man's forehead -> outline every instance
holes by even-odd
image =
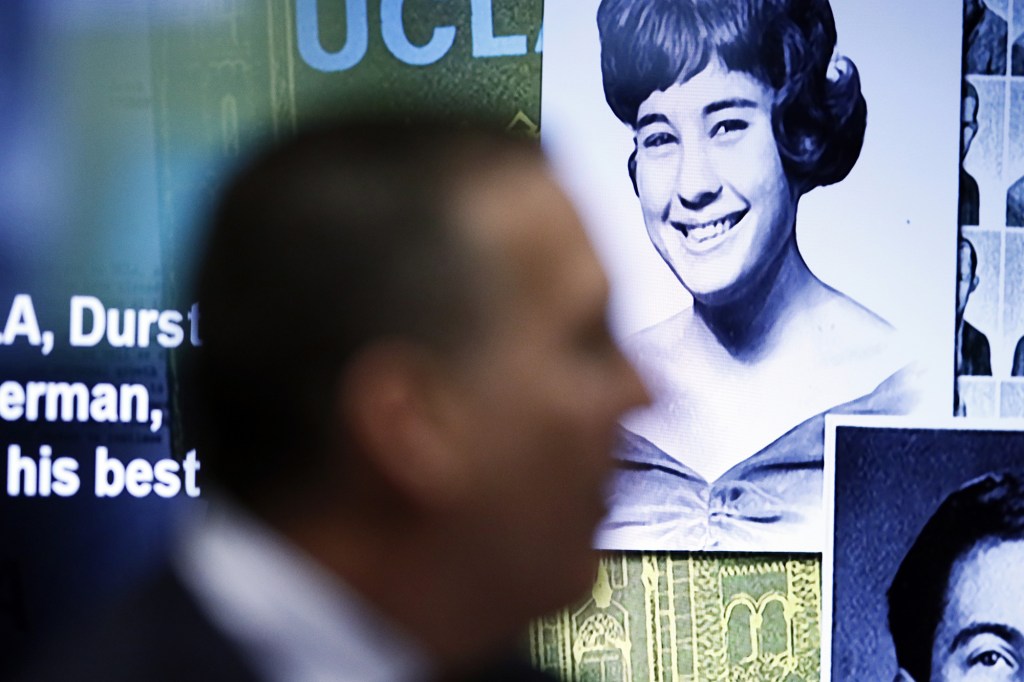
[[[991,538],[979,542],[954,564],[947,589],[945,618],[952,621],[951,625],[975,621],[984,622],[1001,622],[1024,630],[1024,578],[1019,569],[1024,563],[1024,540],[1006,540]]]

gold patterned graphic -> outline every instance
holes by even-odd
[[[506,127],[507,132],[520,133],[533,138],[539,138],[540,133],[539,126],[533,121],[520,109]]]
[[[816,556],[667,554],[629,554],[606,555],[601,562],[591,597],[584,603],[533,623],[530,633],[531,653],[536,664],[566,680],[584,682],[643,682],[752,681],[807,682],[820,679],[820,561]]]

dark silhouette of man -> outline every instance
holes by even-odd
[[[964,0],[964,59],[965,73],[972,74],[1002,75],[1006,73],[1006,64],[1007,24],[1005,20],[986,6],[983,0]]]
[[[173,564],[72,651],[64,649],[57,670],[38,679],[169,680],[541,680],[549,677],[503,655],[530,620],[586,593],[596,573],[593,533],[602,516],[618,417],[646,400],[645,390],[609,334],[606,322],[607,283],[579,221],[535,145],[479,127],[457,129],[414,118],[409,125],[355,121],[310,130],[256,158],[227,187],[216,211],[197,285],[203,328],[191,399],[203,468],[220,491],[204,521],[189,532]]]
[[[1018,477],[1002,473],[982,475],[948,496],[925,525],[904,558],[888,590],[889,622],[899,668],[894,680],[898,682],[956,682],[972,680],[1018,680],[1020,661],[1024,659],[1024,584],[1020,568],[1024,560],[1024,490]]]

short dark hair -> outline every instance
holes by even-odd
[[[596,17],[600,34],[602,71],[606,99],[617,118],[635,128],[639,106],[651,93],[685,81],[702,70],[717,56],[728,69],[747,73],[776,92],[772,118],[774,135],[787,176],[803,192],[844,179],[860,155],[866,123],[866,108],[856,67],[848,58],[835,60],[833,74],[829,72],[837,36],[832,12],[828,0],[603,0]]]
[[[984,541],[998,542],[1024,539],[1024,486],[1016,475],[1004,472],[986,474],[969,482],[946,498],[925,525],[901,563],[887,593],[889,608],[888,621],[899,665],[917,680],[930,680],[931,656],[934,637],[944,609],[949,580],[954,563]]]
[[[345,366],[363,349],[378,340],[398,337],[447,353],[470,341],[480,318],[479,255],[472,252],[466,226],[457,225],[455,196],[475,174],[520,158],[538,163],[543,159],[536,141],[515,138],[483,121],[453,125],[415,115],[409,120],[370,118],[316,125],[257,155],[227,184],[212,215],[197,285],[202,343],[193,359],[186,416],[200,447],[204,473],[249,508],[270,507],[316,479],[337,437],[336,391]]]

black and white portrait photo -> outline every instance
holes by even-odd
[[[959,110],[961,114],[960,199],[960,224],[964,226],[985,226],[1002,225],[1006,208],[1004,204],[1006,186],[1003,181],[1005,126],[1007,119],[1005,115],[1006,91],[1002,77],[984,77],[968,74],[961,83],[962,95]]]
[[[976,88],[965,79],[962,84],[961,105],[961,157],[959,199],[959,222],[961,226],[977,225],[979,221],[979,187],[977,182],[971,174],[964,169],[963,162],[969,151],[973,140],[978,130],[978,116],[979,96]]]
[[[1020,423],[953,420],[922,426],[892,418],[830,418],[829,442],[830,482],[834,481],[834,543],[823,564],[825,584],[833,586],[830,600],[827,590],[822,603],[831,605],[831,646],[824,647],[823,669],[830,669],[833,682],[879,680],[948,682],[974,680],[1018,680],[1024,663],[1024,441]]]
[[[992,374],[991,366],[990,345],[985,334],[963,319],[971,295],[980,283],[977,252],[971,240],[960,236],[958,250],[957,296],[956,322],[957,332],[955,352],[957,375],[987,376]]]
[[[1019,147],[1024,140],[1024,124],[1021,120],[1024,114],[1024,79],[1012,78],[1010,84],[1010,117],[1007,136],[1008,140],[1007,148],[1009,165],[1003,185],[1007,187],[1005,194],[1005,223],[1007,227],[1024,227],[1024,151]],[[1020,8],[1024,11],[1024,2]]]
[[[546,4],[541,139],[581,211],[611,275],[615,332],[648,385],[652,403],[622,420],[610,512],[595,541],[600,549],[820,551],[825,538],[822,492],[825,413],[903,414],[951,397],[949,383],[933,370],[948,367],[952,260],[956,251],[957,171],[946,163],[959,154],[959,45],[936,53],[935,31],[918,43],[911,18],[926,7],[935,30],[959,37],[960,8],[821,0],[592,0]]]

